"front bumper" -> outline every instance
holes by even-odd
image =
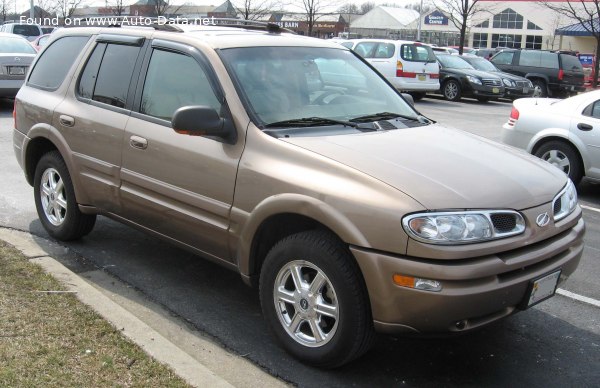
[[[513,99],[520,98],[529,97],[533,96],[534,90],[533,88],[529,88],[519,87],[513,88],[505,87],[505,92],[504,97]]]
[[[505,90],[503,86],[494,86],[482,85],[464,81],[464,87],[463,94],[467,95],[493,98],[500,98],[504,96]]]
[[[453,260],[432,260],[403,256],[395,256],[358,248],[350,248],[362,271],[369,293],[374,324],[377,331],[387,333],[439,333],[462,332],[482,326],[518,311],[518,306],[524,300],[528,285],[531,280],[561,268],[561,283],[577,268],[583,251],[584,221],[579,218],[572,227],[548,239],[506,252],[469,259]],[[443,288],[440,292],[423,291],[394,285],[392,278],[395,273],[441,281]]]

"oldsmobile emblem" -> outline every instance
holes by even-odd
[[[550,218],[549,214],[546,212],[543,213],[537,216],[536,220],[536,224],[540,227],[543,227],[549,224]]]
[[[17,62],[20,62],[21,58],[20,57],[16,57],[13,59]]]

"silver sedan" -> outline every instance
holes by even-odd
[[[594,180],[600,181],[600,91],[592,91],[566,99],[525,98],[514,101],[509,120],[503,125],[502,142],[523,149],[551,163],[568,175],[575,184],[579,183],[583,177]]]

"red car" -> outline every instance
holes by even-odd
[[[38,37],[33,41],[32,40],[31,44],[35,49],[35,50],[39,52],[47,43],[50,37],[50,34],[46,34]]]

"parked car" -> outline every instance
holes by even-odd
[[[440,66],[440,76],[441,92],[445,99],[452,101],[458,101],[463,97],[472,97],[484,102],[504,96],[504,87],[501,78],[497,76],[483,71],[477,70],[460,56],[436,53]]]
[[[0,33],[0,97],[14,97],[24,81],[29,68],[35,56],[36,52],[27,40],[21,36],[9,33]]]
[[[397,40],[369,39],[354,40],[353,50],[365,59],[383,75],[387,78],[392,85],[399,90],[409,92],[417,100],[421,98],[428,92],[433,92],[439,90],[439,68],[434,54],[430,46],[418,42]]]
[[[584,75],[582,66],[577,57],[569,54],[548,51],[524,49],[520,50],[512,49],[501,51],[490,59],[500,70],[527,78],[531,81],[534,87],[534,96],[539,97],[563,97],[576,94],[586,89],[583,87],[584,79]]]
[[[31,43],[32,47],[37,51],[39,51],[47,44],[49,40],[51,35],[50,34],[46,34],[40,36],[33,41]]]
[[[58,27],[50,26],[41,26],[42,33],[45,34],[50,34],[56,30],[57,28]]]
[[[25,37],[28,41],[32,41],[39,36],[44,34],[43,33],[40,25],[34,24],[13,22],[9,22],[0,26],[0,32],[13,33]]]
[[[477,48],[471,53],[481,57],[482,57],[486,59],[490,59],[493,55],[499,52],[501,50],[494,48]]]
[[[522,99],[515,101],[508,122],[504,124],[502,134],[502,142],[523,149],[553,164],[566,174],[577,185],[584,176],[593,180],[600,181],[600,91],[593,91],[563,100],[555,99]]]
[[[14,152],[32,189],[40,222],[51,237],[64,241],[80,238],[92,232],[97,215],[104,215],[164,239],[240,273],[246,283],[257,286],[265,320],[285,349],[305,362],[323,367],[337,367],[367,352],[375,333],[455,333],[473,330],[546,300],[576,268],[582,253],[585,226],[572,182],[561,172],[537,158],[456,129],[445,128],[418,113],[385,78],[354,53],[332,42],[290,34],[273,23],[250,25],[173,25],[150,28],[65,28],[41,51],[15,101]]]
[[[454,54],[458,54],[459,53],[458,49],[448,47],[444,47],[432,46],[432,50],[436,53]]]
[[[479,70],[494,74],[501,78],[504,85],[505,92],[504,93],[504,98],[513,99],[532,96],[534,92],[533,84],[526,78],[503,72],[499,69],[491,62],[481,57],[477,56],[464,55],[462,58],[477,70]]]

